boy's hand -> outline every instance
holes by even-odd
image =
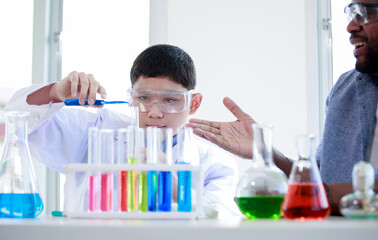
[[[56,102],[60,102],[69,99],[74,98],[78,98],[81,105],[85,104],[85,99],[88,99],[88,104],[93,105],[96,98],[96,93],[100,94],[102,98],[106,98],[106,92],[105,88],[101,86],[99,82],[97,82],[92,74],[86,74],[82,72],[79,73],[73,70],[67,77],[60,81],[55,83],[51,88],[50,93],[50,99]]]
[[[231,122],[216,122],[197,119],[190,119],[188,124],[185,126],[192,127],[195,134],[212,142],[216,144],[222,148],[244,158],[252,158],[252,147],[253,137],[252,124],[257,122],[248,115],[249,114],[244,113],[236,103],[229,98],[225,97],[223,101],[224,104],[232,113],[238,120]]]

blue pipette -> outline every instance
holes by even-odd
[[[95,100],[94,104],[92,105],[96,105],[113,104],[129,104],[129,102],[127,101],[111,101],[99,100]],[[65,105],[68,106],[80,106],[79,99],[66,99],[64,102]],[[84,105],[89,105],[88,103],[88,99],[86,99]]]

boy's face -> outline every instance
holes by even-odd
[[[139,114],[139,126],[142,128],[152,127],[167,128],[172,128],[175,136],[178,128],[182,128],[185,124],[189,115],[194,113],[198,108],[201,102],[202,98],[201,94],[193,94],[193,96],[188,98],[189,102],[189,106],[184,110],[180,112],[174,113],[167,113],[167,111],[161,108],[164,108],[160,105],[165,103],[166,100],[164,95],[160,95],[155,93],[175,91],[176,92],[184,93],[184,95],[188,96],[188,90],[180,84],[173,81],[168,78],[163,76],[159,77],[152,77],[154,78],[140,76],[133,86],[133,90],[146,90],[146,92],[150,91],[155,94],[147,95],[150,97],[155,99],[151,99],[152,103],[149,108],[146,108],[143,112],[140,107]],[[147,97],[141,95],[141,97],[145,98]]]

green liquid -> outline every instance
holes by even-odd
[[[257,219],[264,218],[277,219],[281,217],[281,205],[283,201],[284,196],[254,196],[252,197],[245,197],[235,198],[235,201],[239,207],[240,211],[246,216],[250,219]]]
[[[148,188],[147,177],[147,173],[141,172],[143,173],[139,173],[138,178],[138,210],[141,212],[147,212],[148,210]]]

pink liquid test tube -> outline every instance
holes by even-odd
[[[98,177],[98,172],[90,172],[89,175],[88,197],[88,211],[94,212],[93,211],[98,211],[98,190],[99,186]],[[88,129],[88,164],[98,164],[98,129],[94,127]]]
[[[100,159],[99,160],[100,164],[108,164],[112,165],[114,162],[114,134],[113,130],[107,129],[102,129],[99,133],[99,147],[100,151],[99,155]],[[103,171],[100,174],[100,211],[108,212],[113,210],[112,202],[113,188],[113,172]]]

